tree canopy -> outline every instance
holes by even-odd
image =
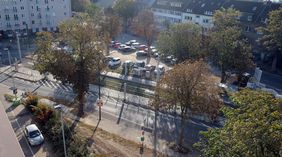
[[[241,74],[249,68],[253,66],[252,56],[250,44],[244,39],[242,35],[241,28],[237,19],[240,14],[239,12],[233,9],[222,9],[217,11],[214,15],[214,26],[209,34],[210,38],[208,45],[208,50],[211,58],[214,63],[220,67],[221,71],[221,82],[225,82],[227,78],[226,71],[235,71]]]
[[[269,17],[269,22],[267,23],[267,27],[263,29],[264,35],[260,41],[267,51],[272,54],[273,58],[272,63],[272,71],[276,71],[278,53],[282,53],[282,7],[281,7],[277,10],[273,10],[275,11],[270,12]]]
[[[182,144],[184,140],[184,135],[183,133],[186,122],[191,116],[192,113],[204,113],[212,119],[216,118],[221,104],[220,100],[218,96],[218,89],[216,85],[216,81],[209,72],[208,66],[205,62],[201,61],[187,61],[177,65],[171,70],[166,73],[165,74],[158,83],[155,92],[155,97],[152,104],[158,109],[163,110],[171,110],[175,109],[180,112],[181,122],[181,126],[179,140],[179,145],[183,145]]]
[[[157,31],[156,28],[155,23],[154,16],[152,11],[148,9],[143,9],[145,10],[140,11],[137,16],[133,19],[132,24],[131,26],[134,33],[140,36],[145,38],[146,43],[148,47],[148,52],[150,55],[150,47],[152,44],[156,36]]]
[[[178,62],[181,62],[187,59],[196,59],[200,58],[204,56],[203,51],[201,51],[201,47],[202,43],[201,44],[202,37],[200,31],[201,33],[201,28],[198,26],[193,24],[185,23],[181,23],[179,24],[175,24],[170,26],[168,31],[161,32],[158,37],[157,43],[157,47],[159,50],[161,54],[168,55],[174,55],[178,60]]]
[[[201,150],[204,156],[210,157],[211,156],[219,157],[234,156],[242,156],[265,157],[263,156],[274,157],[281,156],[282,152],[282,125],[281,121],[282,117],[282,100],[274,98],[274,96],[268,93],[258,90],[245,89],[232,95],[232,98],[237,107],[236,109],[224,107],[223,111],[226,118],[223,128],[214,128],[202,133],[201,141],[194,145]]]
[[[137,5],[135,1],[136,0],[117,0],[114,5],[113,8],[113,9],[119,16],[123,18],[124,22],[125,31],[127,31],[127,28],[129,24],[129,20],[133,18],[137,14],[138,10]]]
[[[58,38],[52,40],[52,35],[46,32],[38,33],[36,41],[36,48],[37,60],[36,67],[41,73],[50,72],[58,80],[72,84],[74,92],[77,94],[77,99],[79,102],[79,112],[81,116],[83,113],[84,95],[88,92],[89,88],[89,83],[94,82],[98,75],[100,70],[101,70],[105,67],[103,62],[104,56],[103,52],[105,48],[103,39],[101,32],[93,20],[84,16],[80,16],[69,20],[62,23],[59,27],[60,32],[59,33]],[[54,48],[54,41],[58,41],[58,42],[67,46],[72,50],[69,52],[62,50]]]

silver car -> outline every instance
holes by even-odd
[[[25,131],[25,136],[26,136],[30,145],[33,146],[42,144],[44,142],[44,138],[41,132],[35,124],[31,124],[31,125],[26,126],[25,130],[24,133]]]

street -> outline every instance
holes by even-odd
[[[38,146],[30,146],[25,136],[23,131],[26,125],[34,123],[31,119],[31,114],[21,105],[17,106],[16,108],[11,105],[11,103],[6,102],[5,98],[4,97],[4,93],[8,93],[9,91],[4,85],[0,84],[1,91],[0,92],[0,100],[3,104],[13,129],[16,135],[20,145],[26,157],[53,157],[54,155],[52,154],[51,145],[46,140],[42,145]]]
[[[155,114],[152,110],[145,108],[140,107],[142,106],[137,106],[121,102],[122,98],[117,100],[107,96],[103,96],[102,98],[105,102],[102,111],[103,118],[109,119],[117,122],[120,118],[120,123],[124,123],[131,127],[135,127],[139,129],[142,125],[146,128],[145,130],[149,133],[153,133],[154,119]],[[54,97],[60,99],[64,98],[68,100],[72,100],[75,96],[72,91],[67,91],[55,88],[51,88],[46,86],[42,86],[26,81],[18,79],[14,79],[15,85],[19,90],[26,91],[33,91],[43,96]],[[160,113],[157,119],[157,125],[160,131],[159,131],[157,136],[161,139],[169,141],[174,141],[179,133],[175,131],[180,125],[180,119],[167,114]],[[198,135],[199,131],[205,130],[209,127],[214,127],[213,125],[204,123],[198,120],[192,119],[186,126],[185,132],[186,137],[185,138],[187,143],[192,144],[197,141],[199,137]],[[98,114],[97,107],[95,103],[97,99],[97,93],[92,93],[87,96],[88,101],[85,105],[85,112],[89,113]],[[0,81],[1,83],[11,87],[13,86],[13,80],[2,75],[0,75]]]

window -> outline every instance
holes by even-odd
[[[209,20],[207,19],[203,19],[203,23],[209,23]]]
[[[5,18],[8,22],[10,19],[9,15],[5,15]]]
[[[200,18],[199,14],[198,16],[197,14],[196,18]]]
[[[21,6],[20,9],[23,10],[24,10],[24,6]]]
[[[14,20],[18,21],[16,20],[18,20],[18,15],[14,14]]]
[[[32,24],[35,24],[34,20],[32,20]]]
[[[191,16],[185,16],[186,21],[187,20],[190,20],[191,22],[192,18]]]

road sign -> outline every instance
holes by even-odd
[[[97,105],[100,107],[104,106],[103,105],[103,101],[101,99],[97,101]]]

